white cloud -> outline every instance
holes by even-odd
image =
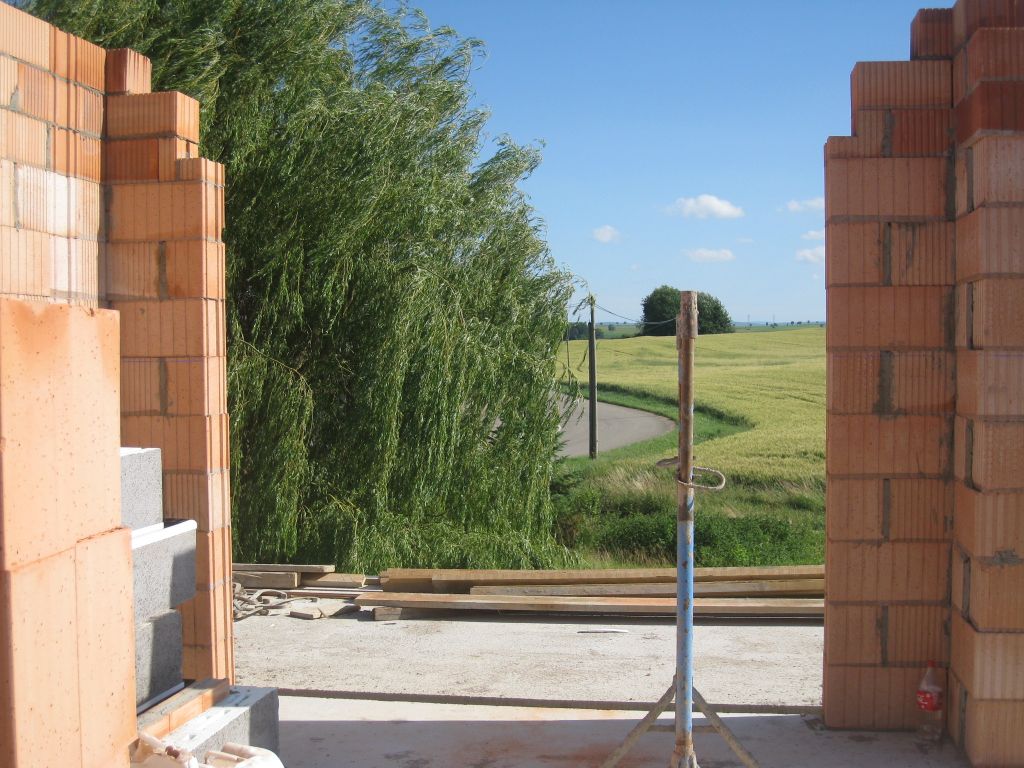
[[[804,200],[791,200],[785,204],[785,210],[792,213],[798,213],[810,211],[819,211],[824,210],[825,205],[825,201],[823,197],[817,197]]]
[[[818,241],[823,241],[825,238],[825,229],[819,230],[812,230],[805,233],[800,237],[805,240]]]
[[[732,251],[728,249],[711,249],[699,248],[699,249],[684,251],[685,255],[691,260],[697,262],[722,262],[733,261],[735,257]]]
[[[745,215],[743,209],[726,200],[710,194],[702,194],[695,197],[679,198],[666,209],[668,213],[690,218],[690,217],[702,219],[712,218],[729,219],[739,218]]]
[[[796,260],[816,264],[822,264],[825,260],[825,246],[822,245],[811,248],[798,250],[796,254]]]
[[[607,224],[592,230],[592,237],[599,242],[607,244],[619,241],[621,238],[621,233],[613,226]]]

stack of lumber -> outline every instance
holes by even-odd
[[[355,601],[358,605],[412,609],[586,613],[600,615],[676,615],[676,570],[672,568],[651,569],[571,570],[567,571],[390,569],[380,574],[381,591],[358,596]],[[694,572],[695,588],[694,613],[698,616],[781,617],[822,617],[824,610],[824,567],[820,565],[755,568],[697,568]]]
[[[347,599],[362,594],[368,579],[362,574],[336,573],[333,565],[252,564],[244,563],[234,563],[232,580],[247,589],[272,589],[286,592],[291,597],[315,597]]]

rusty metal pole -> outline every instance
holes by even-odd
[[[693,743],[693,668],[694,520],[695,492],[693,486],[694,351],[698,328],[697,292],[685,291],[680,294],[680,312],[676,324],[676,338],[678,354],[678,396],[679,406],[677,512],[677,606],[675,701],[675,747],[669,768],[698,768]]]

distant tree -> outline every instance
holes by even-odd
[[[579,340],[588,338],[588,322],[572,322],[569,326],[567,333],[568,340]]]
[[[568,340],[583,340],[589,337],[589,322],[571,322],[567,334]],[[606,338],[606,331],[598,326],[595,330],[595,338],[601,339]]]
[[[657,288],[642,301],[642,324],[641,335],[664,336],[676,335],[675,321],[679,311],[679,290],[666,284]],[[698,331],[701,336],[735,331],[731,317],[720,300],[712,295],[701,292],[698,296]]]

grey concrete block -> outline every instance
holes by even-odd
[[[168,521],[164,528],[155,530],[135,531],[132,536],[133,578],[136,625],[140,624],[177,607],[195,595],[196,527],[195,521],[183,521],[175,523]]]
[[[187,749],[201,761],[209,750],[218,750],[228,743],[242,744],[268,749],[276,753],[278,749],[278,695],[276,689],[235,686],[227,697],[210,709],[189,721],[167,736],[163,741],[176,747]]]
[[[169,611],[150,620],[136,624],[136,707],[171,694],[182,681],[182,664],[183,648],[181,615],[175,611]]]
[[[160,448],[123,448],[120,453],[121,459],[121,519],[124,526],[136,529],[161,523],[163,519],[162,508],[162,466]]]

